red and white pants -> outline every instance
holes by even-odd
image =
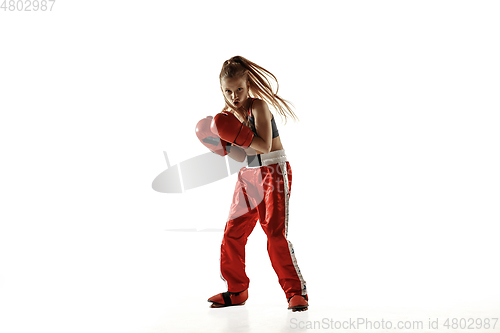
[[[228,220],[225,227],[221,250],[221,275],[227,284],[229,292],[241,292],[249,287],[249,279],[245,272],[245,245],[258,220],[268,238],[267,249],[273,267],[279,279],[280,284],[286,295],[287,299],[294,295],[307,295],[306,284],[298,267],[292,244],[287,238],[289,213],[289,201],[292,179],[292,171],[283,149],[266,154],[260,154],[260,166],[254,167],[243,167],[239,172]]]

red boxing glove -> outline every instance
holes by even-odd
[[[197,122],[196,130],[196,134],[201,143],[213,152],[221,156],[224,156],[228,154],[228,148],[229,143],[221,139],[211,131],[211,124],[213,119],[211,115]]]
[[[229,112],[223,111],[215,116],[213,120],[211,125],[211,129],[212,133],[217,134],[221,138],[226,141],[231,142],[243,148],[248,148],[250,145],[254,137],[254,134],[249,127],[246,126],[237,119],[233,114]]]

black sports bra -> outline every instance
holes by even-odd
[[[257,135],[257,133],[255,127],[255,120],[253,115],[252,114],[252,107],[253,103],[256,98],[252,98],[252,102],[251,103],[248,112],[249,116],[248,118],[250,123],[250,127],[253,133]],[[272,138],[278,137],[280,135],[279,134],[275,120],[273,115],[271,120],[272,130]]]

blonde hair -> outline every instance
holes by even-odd
[[[251,97],[257,97],[263,100],[273,107],[280,115],[285,118],[285,124],[288,116],[292,117],[295,121],[299,119],[292,110],[290,105],[294,106],[289,102],[277,95],[279,87],[278,81],[274,75],[271,72],[241,56],[235,56],[224,62],[219,77],[220,82],[226,78],[245,78],[249,84],[249,90]],[[238,111],[231,104],[224,95],[225,103],[223,111],[228,110]],[[269,79],[272,78],[276,83],[276,91],[274,93]],[[248,112],[246,112],[245,121],[247,122],[248,116]]]

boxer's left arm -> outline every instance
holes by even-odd
[[[272,115],[265,101],[258,99],[256,99],[253,104],[252,111],[255,121],[255,129],[257,133],[254,137],[250,145],[250,147],[259,152],[263,154],[270,152],[272,147],[272,128],[271,123]]]
[[[254,135],[250,128],[246,126],[237,119],[235,115],[227,111],[223,111],[215,116],[211,124],[211,131],[222,139],[226,141],[234,144],[243,148],[249,147],[253,139]]]

